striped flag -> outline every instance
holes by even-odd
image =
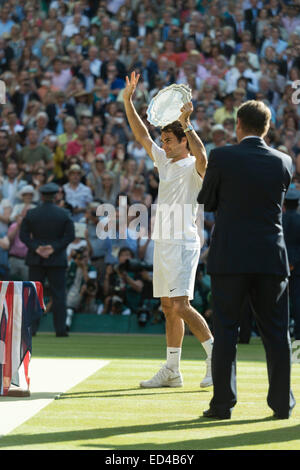
[[[43,298],[43,288],[41,283],[28,281],[0,281],[0,395],[6,395],[10,387],[12,381],[12,377],[17,374],[22,366],[28,388],[30,380],[28,373],[28,369],[32,348],[32,344],[31,325],[33,321],[39,319],[45,309]]]

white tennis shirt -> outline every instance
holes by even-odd
[[[154,159],[154,163],[158,170],[160,179],[152,239],[156,242],[162,242],[187,245],[191,247],[198,247],[200,241],[198,224],[196,222],[199,206],[197,202],[197,197],[202,186],[202,179],[198,173],[195,166],[196,158],[190,155],[185,158],[175,162],[166,157],[166,152],[153,142],[152,149],[152,155]]]

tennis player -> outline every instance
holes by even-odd
[[[158,169],[160,179],[156,215],[152,238],[155,242],[153,266],[153,295],[160,298],[162,308],[166,321],[167,361],[157,373],[149,380],[141,381],[140,386],[145,388],[172,387],[180,387],[184,385],[180,369],[181,352],[184,335],[184,321],[188,325],[193,334],[201,343],[207,354],[206,365],[206,374],[200,384],[201,387],[212,386],[211,361],[213,338],[205,319],[191,306],[190,301],[193,297],[195,277],[200,255],[200,240],[196,224],[197,208],[197,196],[201,187],[207,164],[207,159],[204,145],[190,124],[190,116],[193,111],[193,106],[191,102],[182,107],[179,120],[163,128],[161,132],[162,149],[152,140],[148,131],[138,114],[131,99],[138,83],[139,75],[132,71],[131,77],[126,77],[126,85],[123,96],[126,114],[135,139],[143,146]],[[193,155],[189,154],[189,148]]]

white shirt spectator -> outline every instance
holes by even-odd
[[[66,196],[66,202],[72,206],[73,208],[77,207],[78,208],[86,208],[89,203],[93,201],[93,196],[90,188],[82,183],[79,183],[76,189],[72,188],[69,183],[63,185]],[[75,221],[79,221],[83,214],[76,214],[71,218]]]

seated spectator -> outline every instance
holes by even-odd
[[[226,141],[227,134],[225,129],[222,124],[217,124],[212,127],[211,136],[211,142],[209,142],[206,146],[205,144],[207,154],[209,159],[209,154],[211,150],[217,147],[223,146],[226,145],[227,139]]]
[[[109,238],[102,239],[98,237],[97,230],[97,226],[99,221],[99,217],[97,215],[97,210],[98,204],[96,203],[92,203],[86,212],[87,233],[87,237],[90,249],[91,250],[90,255],[93,266],[97,269],[97,273],[98,279],[102,281],[104,277],[105,269],[105,264],[112,262],[112,244]]]
[[[124,111],[119,109],[120,110],[117,110],[113,118],[109,122],[107,127],[106,132],[110,133],[117,137],[119,143],[122,143],[126,145],[130,139],[132,134],[128,126],[127,121],[125,117]]]
[[[3,191],[2,193],[0,189],[0,233],[2,233],[6,234],[8,230],[8,226],[10,222],[10,217],[12,212],[13,206],[10,200],[8,199],[3,198]]]
[[[72,220],[75,222],[81,221],[79,220],[83,218],[85,212],[88,205],[93,199],[92,193],[89,187],[80,182],[83,175],[82,168],[78,165],[74,163],[69,169],[67,173],[68,179],[68,183],[64,184],[63,186],[66,196],[66,201],[69,205],[72,211]]]
[[[11,97],[11,102],[13,105],[18,118],[22,120],[27,104],[27,102],[33,100],[40,101],[40,98],[38,94],[35,90],[35,88],[31,80],[27,71],[24,70],[19,73],[19,87]]]
[[[21,167],[25,172],[30,173],[36,163],[44,162],[47,170],[52,170],[54,166],[53,158],[49,149],[44,145],[38,143],[38,131],[35,129],[30,129],[28,132],[28,145],[24,146],[19,152],[19,158]]]
[[[227,118],[234,118],[236,121],[237,107],[234,106],[234,97],[233,93],[229,93],[224,96],[223,101],[223,106],[217,109],[214,114],[214,120],[216,124],[223,124],[223,121]]]
[[[22,202],[14,205],[12,212],[10,216],[10,219],[12,222],[16,221],[17,217],[21,214],[23,218],[28,210],[33,208],[36,206],[33,202],[33,200],[35,192],[34,187],[31,185],[26,185],[21,188],[21,189],[18,194],[18,198],[21,199]]]
[[[67,116],[71,116],[76,120],[76,114],[73,104],[68,103],[66,94],[62,91],[57,91],[55,94],[55,102],[51,103],[46,106],[46,112],[49,118],[49,122],[48,126],[50,130],[58,135],[65,133],[64,125],[64,121]]]
[[[118,314],[127,315],[131,313],[135,313],[141,305],[142,297],[142,293],[144,285],[142,279],[141,274],[130,269],[130,266],[125,265],[129,261],[134,259],[134,253],[129,249],[125,247],[119,250],[118,257],[118,264],[114,266],[110,265],[107,266],[103,285],[103,291],[105,298],[103,314]]]
[[[76,133],[77,137],[73,140],[68,142],[67,145],[65,154],[69,157],[70,156],[79,155],[83,148],[85,142],[88,137],[88,131],[86,127],[80,124],[77,128]]]
[[[87,237],[87,228],[85,223],[80,223],[76,222],[74,225],[75,233],[75,239],[68,246],[66,250],[67,258],[69,264],[76,254],[76,251],[80,250],[82,247],[87,248],[88,248]]]
[[[48,135],[52,134],[52,132],[48,127],[49,120],[48,116],[46,112],[40,111],[36,116],[36,129],[38,133],[38,143],[41,144]]]
[[[9,200],[12,206],[17,202],[17,195],[21,188],[28,183],[22,179],[23,175],[23,172],[19,172],[17,164],[13,160],[9,163],[8,163],[4,177],[1,177],[1,181],[0,186],[3,198]],[[1,130],[0,135],[1,137]],[[1,138],[0,141],[1,143]]]
[[[10,243],[7,234],[1,233],[0,234],[0,280],[3,281],[9,280],[9,267],[8,252]]]
[[[102,187],[100,192],[99,190],[98,198],[102,200],[104,204],[105,203],[108,203],[114,205],[116,200],[116,198],[120,191],[119,175],[116,175],[112,172],[106,171],[102,173],[101,178],[101,183]]]
[[[92,191],[93,195],[95,199],[101,199],[101,195],[103,190],[102,181],[102,177],[106,170],[106,160],[104,154],[99,154],[95,157],[94,161],[91,165],[91,170],[87,177],[86,182]]]
[[[65,175],[63,171],[65,166],[65,155],[63,150],[59,144],[57,136],[53,134],[49,134],[44,138],[43,144],[50,150],[53,161],[53,172],[50,172],[49,177],[46,173],[46,178],[47,182],[53,181],[54,177],[57,181],[61,181]],[[35,170],[38,171],[40,170],[40,167]]]
[[[14,151],[10,141],[10,137],[8,131],[4,129],[0,128],[0,168],[2,171],[2,175],[5,171],[6,172],[8,164],[13,161],[17,163],[18,159],[17,153]]]
[[[9,254],[9,269],[10,279],[16,281],[25,281],[29,280],[29,269],[25,261],[28,250],[27,246],[20,240],[19,236],[21,223],[27,212],[28,208],[24,208],[23,211],[16,216],[15,220],[9,227],[7,235],[10,243]]]
[[[69,330],[71,326],[74,313],[79,311],[85,290],[83,288],[87,285],[90,280],[96,281],[96,270],[90,262],[87,247],[82,247],[76,250],[69,264],[67,271],[66,283],[67,287],[66,305],[67,309],[67,317],[66,321],[67,329]]]
[[[128,193],[132,189],[135,179],[137,175],[137,164],[136,160],[132,158],[128,158],[124,163],[124,170],[121,175],[120,180],[120,191]]]
[[[58,135],[58,142],[64,152],[66,151],[68,143],[77,139],[77,135],[75,131],[76,129],[76,119],[72,116],[68,116],[64,118],[63,124],[63,128],[64,132],[63,133]]]

